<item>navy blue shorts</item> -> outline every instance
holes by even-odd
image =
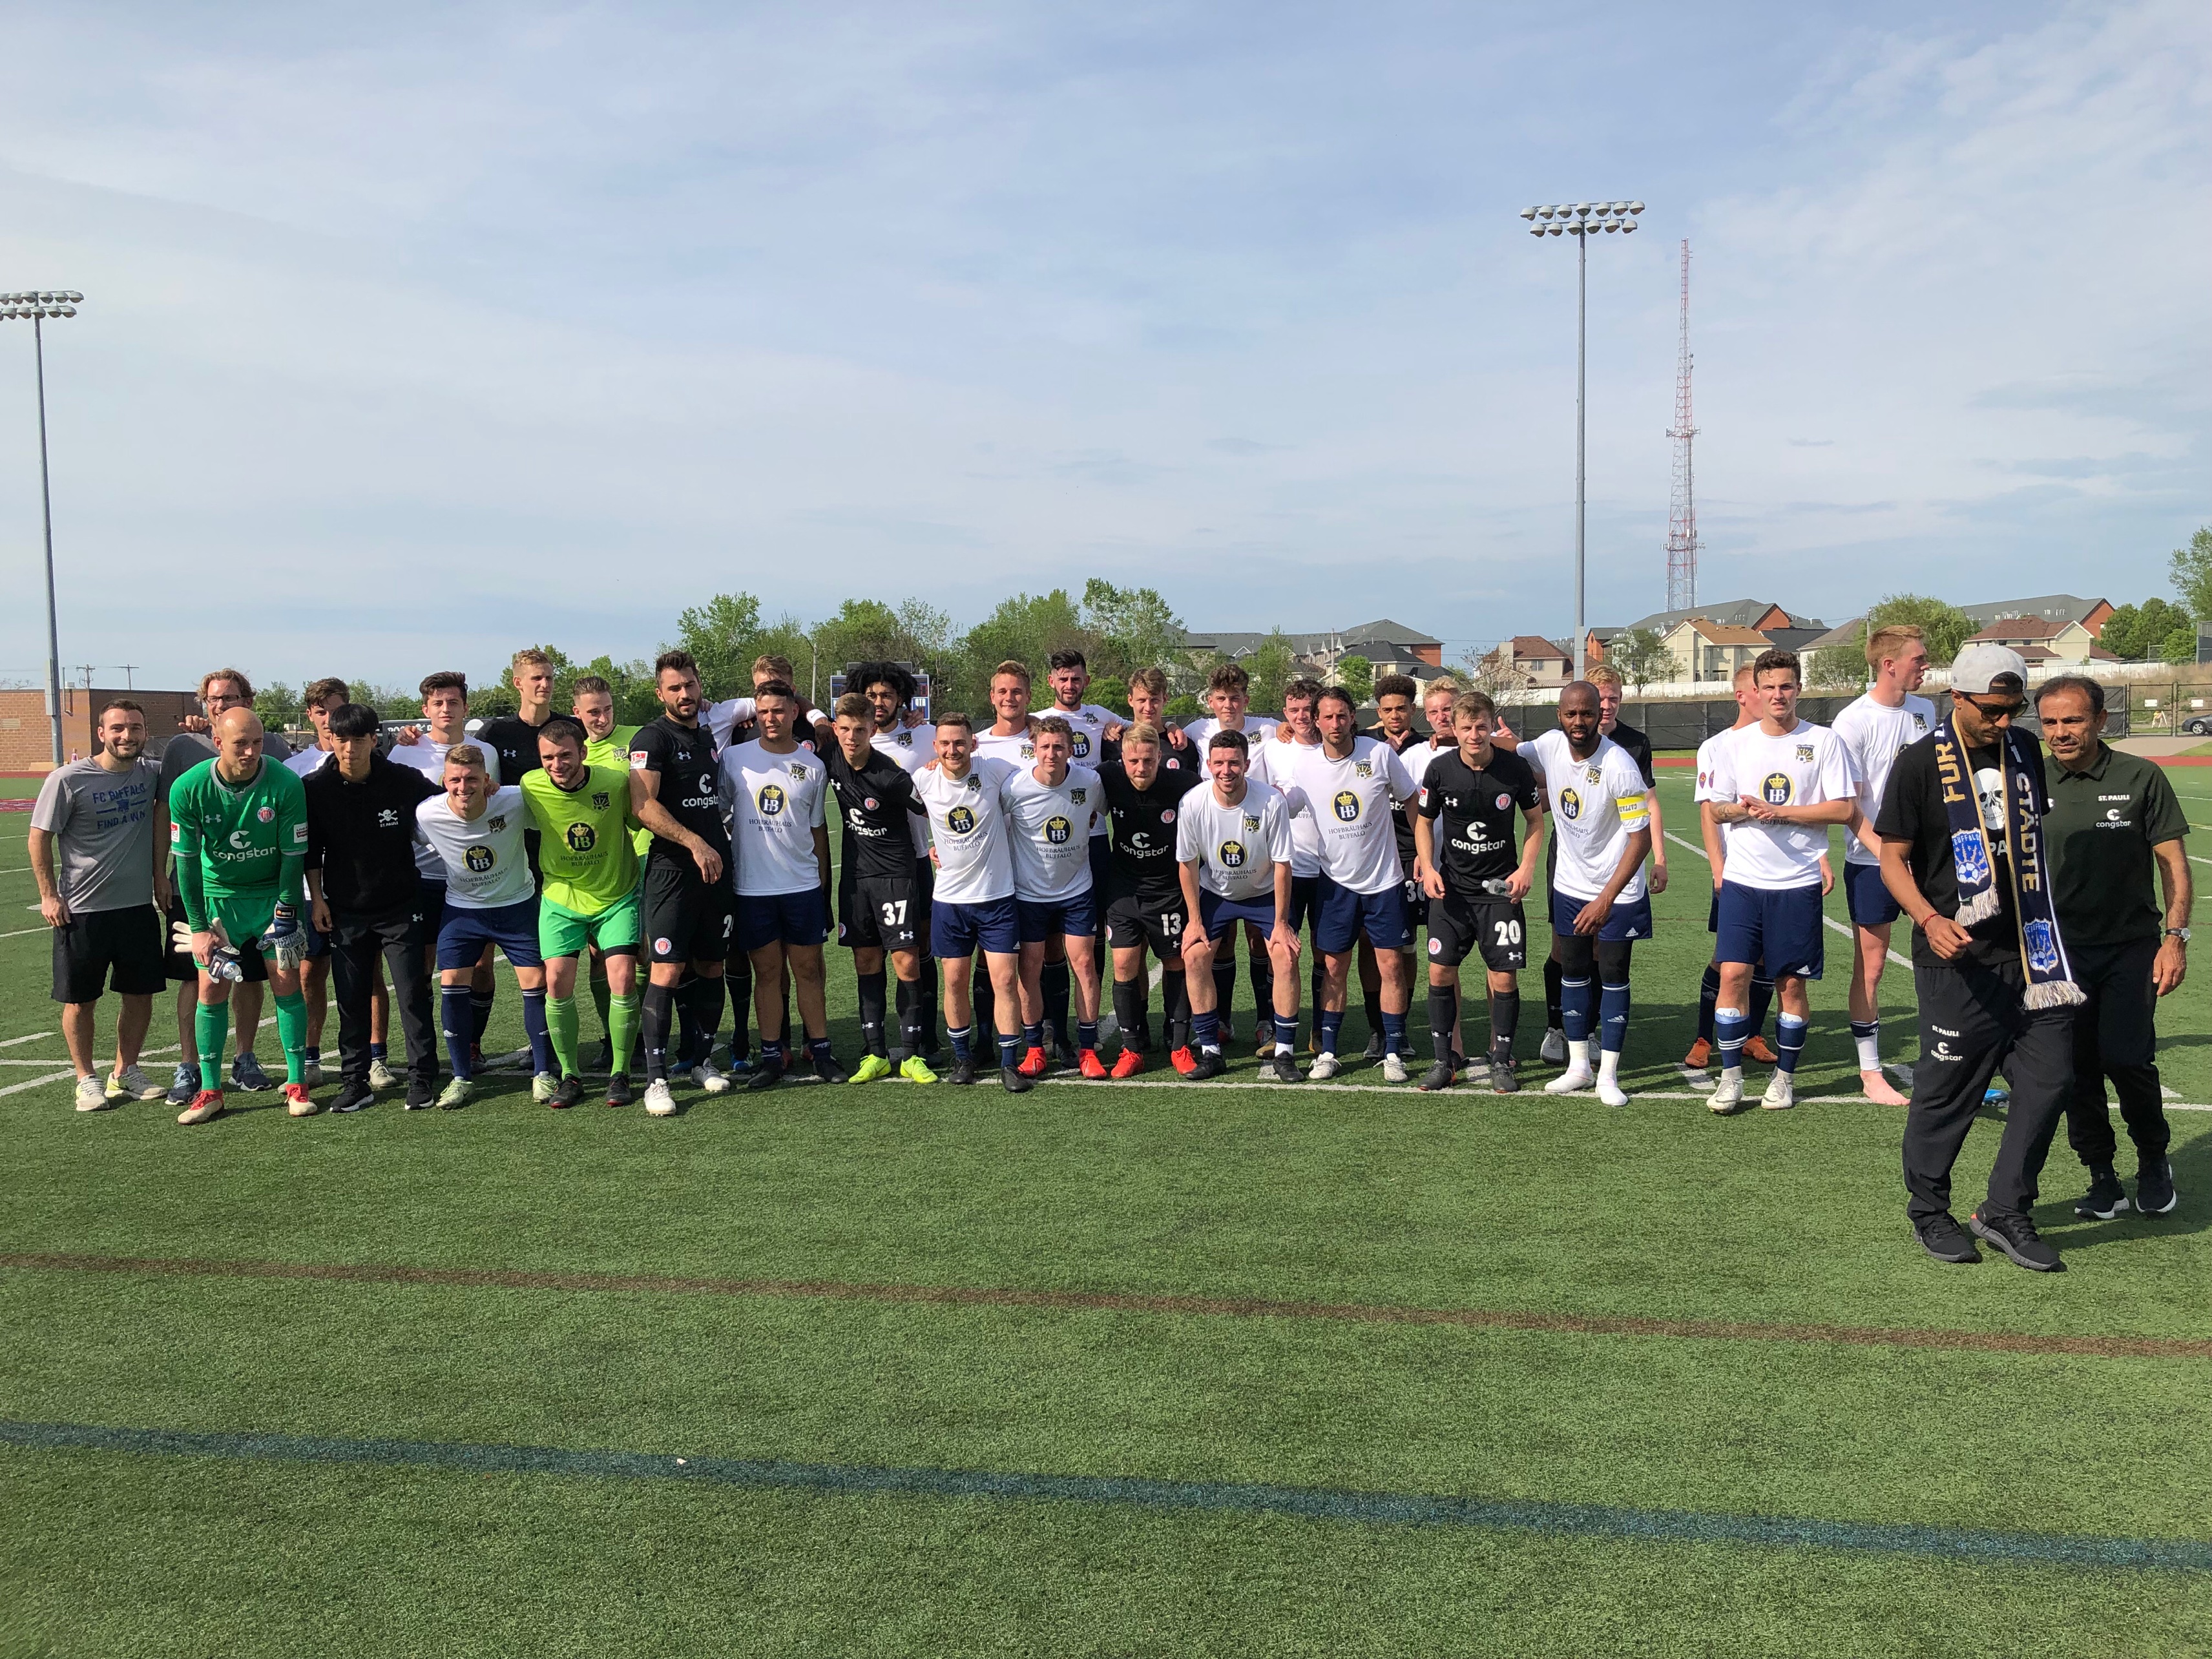
[[[1654,932],[1652,914],[1648,893],[1633,901],[1616,900],[1595,939],[1603,941],[1631,940],[1652,937]],[[1573,935],[1577,915],[1591,901],[1555,890],[1551,895],[1550,921],[1555,934]]]
[[[1018,955],[1020,943],[1020,925],[1016,900],[1010,896],[974,903],[959,903],[934,899],[931,909],[931,955],[940,960],[955,961],[969,957],[978,949],[991,953]]]
[[[736,895],[736,938],[740,950],[748,953],[776,943],[800,946],[819,946],[828,936],[830,921],[824,893],[817,886],[799,891],[772,895]]]
[[[1340,885],[1324,875],[1318,878],[1315,945],[1323,953],[1338,954],[1350,950],[1363,933],[1376,949],[1410,950],[1415,942],[1414,921],[1407,910],[1402,880],[1374,893],[1359,893]]]
[[[514,967],[542,967],[538,927],[538,900],[534,894],[528,898],[503,907],[467,908],[449,902],[445,905],[437,938],[437,965],[441,970],[472,967],[481,959],[485,945],[495,945]]]
[[[1294,874],[1291,880],[1290,903],[1285,917],[1287,926],[1294,933],[1305,927],[1310,917],[1316,917],[1318,888],[1321,878],[1318,875],[1299,876]]]
[[[1240,921],[1250,923],[1259,928],[1263,938],[1272,934],[1276,921],[1274,900],[1272,893],[1254,899],[1232,899],[1200,888],[1200,920],[1209,942],[1217,942]]]
[[[328,958],[331,950],[331,939],[329,935],[317,929],[311,920],[312,904],[302,904],[301,923],[307,936],[307,958],[311,960]]]
[[[1885,884],[1880,866],[1845,863],[1844,876],[1848,912],[1856,926],[1871,927],[1889,925],[1899,917],[1902,908]]]
[[[1714,960],[1723,963],[1765,964],[1771,977],[1821,978],[1824,963],[1822,896],[1819,882],[1792,889],[1774,890],[1754,888],[1724,880],[1720,894],[1720,932]]]
[[[1063,937],[1096,937],[1100,911],[1096,898],[1096,887],[1063,899],[1045,902],[1016,898],[1019,939],[1022,944],[1034,944]]]

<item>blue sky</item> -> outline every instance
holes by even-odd
[[[121,6],[16,17],[0,70],[0,287],[70,286],[89,296],[48,349],[65,662],[138,663],[141,684],[182,683],[222,659],[282,679],[330,672],[403,683],[436,665],[488,669],[519,641],[647,653],[686,602],[737,586],[808,618],[848,594],[929,597],[964,623],[1010,592],[1107,577],[1160,586],[1194,626],[1322,628],[1388,613],[1463,646],[1571,622],[1574,252],[1515,216],[1539,200],[1641,198],[1642,228],[1590,251],[1590,617],[1620,623],[1662,604],[1680,238],[1692,240],[1704,596],[1770,598],[1833,622],[1899,587],[1969,601],[2069,588],[2126,600],[2164,591],[2165,553],[2211,517],[2212,15],[2199,3],[1979,7],[1268,5],[698,8]],[[0,541],[12,603],[0,615],[0,675],[43,672],[28,330],[0,328]]]

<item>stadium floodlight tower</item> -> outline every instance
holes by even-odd
[[[64,764],[64,753],[62,726],[58,627],[43,374],[43,320],[72,317],[84,296],[75,291],[27,291],[0,294],[0,320],[30,320],[33,326],[39,425],[46,601],[49,643],[46,698],[53,766]]]
[[[1576,678],[1583,678],[1586,673],[1587,630],[1585,611],[1585,538],[1586,256],[1589,242],[1600,233],[1632,233],[1645,204],[1639,200],[1532,206],[1521,210],[1520,217],[1531,222],[1531,234],[1540,237],[1565,234],[1574,238],[1577,250],[1577,342],[1574,616],[1575,635],[1573,651]]]

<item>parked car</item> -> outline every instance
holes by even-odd
[[[2196,736],[2212,734],[2212,714],[2191,714],[2184,720],[2182,729],[2185,734]]]

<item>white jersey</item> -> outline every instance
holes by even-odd
[[[1176,857],[1179,863],[1197,862],[1196,879],[1201,889],[1225,898],[1249,901],[1273,896],[1275,864],[1291,862],[1291,816],[1285,797],[1272,787],[1247,781],[1242,799],[1224,806],[1210,783],[1184,795],[1176,829]]]
[[[490,791],[483,813],[473,822],[463,821],[443,794],[422,800],[416,807],[417,842],[426,845],[447,889],[446,903],[459,908],[495,908],[532,899],[536,888],[528,861],[524,836],[527,816],[520,787],[509,786]]]
[[[332,751],[312,746],[294,751],[283,763],[288,769],[303,780],[319,769],[325,761],[331,758]],[[495,760],[487,750],[488,757]]]
[[[1319,745],[1299,744],[1281,735],[1279,730],[1254,748],[1247,778],[1275,787],[1279,793],[1296,786],[1296,768],[1301,757],[1319,752]],[[1312,813],[1301,811],[1290,817],[1293,878],[1312,878],[1321,873],[1322,855],[1322,830]]]
[[[1011,823],[1012,862],[1017,897],[1033,902],[1066,902],[1089,890],[1092,885],[1088,843],[1093,823],[1104,821],[1103,792],[1097,773],[1089,767],[1070,765],[1060,785],[1052,787],[1036,779],[1034,768],[1022,769],[1008,779],[1001,793]]]
[[[456,744],[439,742],[427,736],[410,744],[393,746],[386,757],[395,763],[413,767],[442,790],[445,756]],[[416,854],[419,876],[425,880],[444,884],[447,879],[444,863],[434,848],[417,844]],[[488,744],[476,745],[483,757],[489,785],[495,789],[500,783],[499,757]],[[475,739],[466,737],[461,741],[473,743]]]
[[[1207,743],[1215,733],[1224,727],[1217,717],[1205,714],[1184,725],[1182,730],[1193,746],[1202,757]],[[1249,714],[1243,719],[1241,729],[1255,750],[1260,743],[1273,736],[1280,725],[1277,720]]]
[[[1742,727],[1716,751],[1713,776],[1707,788],[1711,799],[1730,802],[1752,794],[1773,805],[1804,805],[1856,799],[1856,779],[1847,750],[1832,729],[1801,720],[1791,732],[1778,736],[1768,734],[1763,725]],[[1724,879],[1748,888],[1778,890],[1819,884],[1820,859],[1830,845],[1828,824],[1771,823],[1747,821],[1732,826],[1727,845]]]
[[[1699,804],[1722,799],[1713,793],[1711,784],[1717,767],[1720,752],[1743,727],[1733,727],[1705,739],[1696,752],[1696,781],[1692,800]],[[1724,866],[1729,847],[1729,834],[1734,825],[1723,823],[1715,826],[1721,842]]]
[[[1937,718],[1931,700],[1908,694],[1900,707],[1893,708],[1881,703],[1869,693],[1856,699],[1838,715],[1832,729],[1847,752],[1858,784],[1856,801],[1869,825],[1878,818],[1889,775],[1898,753],[1933,730]],[[1846,860],[1853,865],[1879,866],[1879,856],[1846,831]]]
[[[698,717],[699,725],[709,732],[714,749],[718,752],[726,746],[735,726],[756,718],[757,701],[750,696],[728,699],[700,708]]]
[[[1096,768],[1102,761],[1104,728],[1110,725],[1127,726],[1132,720],[1103,707],[1085,703],[1072,712],[1055,704],[1038,712],[1042,717],[1056,715],[1068,721],[1071,728],[1071,764]],[[1091,832],[1094,836],[1108,834],[1108,820],[1102,811]]]
[[[1401,757],[1418,791],[1422,787],[1430,767],[1442,756],[1457,751],[1456,739],[1448,738],[1440,747],[1431,739],[1425,739],[1409,746],[1401,753]]]
[[[717,762],[719,795],[732,806],[731,836],[733,889],[740,896],[765,896],[807,891],[821,884],[813,831],[825,825],[828,768],[811,750],[800,749],[776,755],[755,740],[725,748]]]
[[[1415,798],[1418,792],[1400,755],[1377,738],[1357,737],[1349,754],[1340,759],[1330,757],[1323,747],[1297,750],[1290,786],[1304,792],[1304,803],[1291,794],[1289,805],[1317,821],[1321,843],[1321,871],[1338,885],[1362,894],[1380,892],[1401,884],[1405,878],[1398,852],[1392,806]],[[1276,787],[1283,788],[1286,781],[1270,771]]]
[[[1015,888],[1003,791],[1015,770],[1000,761],[972,757],[967,773],[956,781],[942,767],[915,773],[915,791],[927,811],[937,860],[933,902],[974,904],[1012,896]]]
[[[1555,728],[1522,744],[1518,751],[1540,775],[1559,852],[1553,884],[1559,893],[1586,902],[1597,898],[1618,868],[1631,834],[1649,827],[1648,791],[1635,761],[1612,739],[1601,736],[1595,750],[1585,760],[1575,758],[1565,732]],[[1632,902],[1645,896],[1646,872],[1642,862],[1616,897],[1621,902]]]
[[[934,757],[935,727],[930,724],[911,728],[898,727],[890,731],[877,731],[871,738],[872,747],[878,752],[890,756],[910,775],[917,773]],[[930,844],[930,832],[927,816],[908,814],[908,819],[917,859],[927,857]]]
[[[975,757],[998,761],[1017,769],[1035,764],[1035,751],[1032,737],[1026,728],[1009,735],[1000,735],[987,727],[975,731],[971,753]]]

